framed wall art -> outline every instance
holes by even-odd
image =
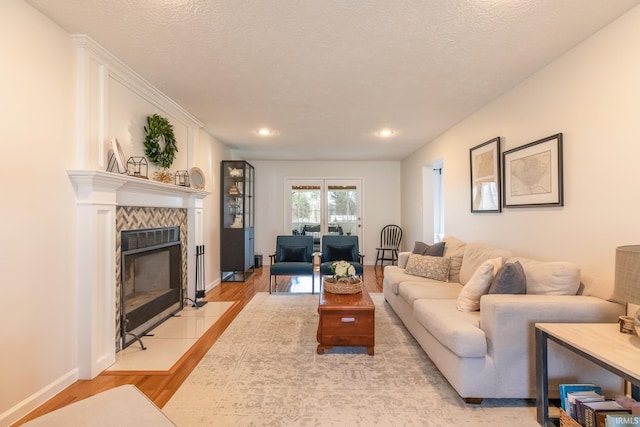
[[[500,168],[500,137],[497,137],[470,149],[471,200],[471,212],[476,213],[483,212],[487,213],[492,212],[501,212],[501,191]]]
[[[562,132],[548,137],[504,152],[503,155],[504,207],[524,207],[563,206],[563,143]]]

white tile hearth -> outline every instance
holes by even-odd
[[[147,350],[142,350],[137,342],[133,342],[130,346],[116,354],[116,362],[104,371],[107,373],[114,373],[120,371],[168,371],[226,311],[235,302],[210,302],[199,308],[187,306],[175,316],[168,319],[150,332],[150,336],[141,338]]]

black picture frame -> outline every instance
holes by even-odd
[[[500,137],[496,137],[470,149],[470,191],[471,213],[500,213],[502,208],[501,199],[500,148]]]
[[[503,199],[504,207],[558,207],[564,205],[563,173],[563,134],[559,133],[504,152],[502,157],[504,190]]]

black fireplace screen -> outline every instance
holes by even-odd
[[[180,227],[172,227],[123,231],[121,237],[122,266],[121,281],[121,305],[122,309],[121,334],[123,348],[182,308],[181,267],[181,258]]]

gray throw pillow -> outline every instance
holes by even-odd
[[[412,252],[413,254],[422,255],[428,250],[429,246],[425,243],[424,242],[416,241]]]
[[[440,242],[433,245],[429,245],[423,242],[416,241],[412,252],[413,254],[430,256],[441,257],[443,256],[445,247],[445,242]]]
[[[444,253],[445,247],[445,242],[440,242],[429,246],[428,250],[424,253],[424,255],[437,257],[442,257]]]
[[[517,261],[514,263],[506,263],[499,269],[494,278],[489,289],[488,294],[526,294],[526,276],[522,265]]]

